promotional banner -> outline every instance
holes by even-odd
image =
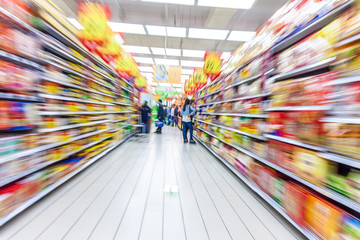
[[[154,77],[155,81],[162,82],[167,82],[168,80],[168,66],[162,65],[154,65]]]
[[[221,54],[217,52],[209,51],[211,52],[206,52],[204,59],[204,65],[203,70],[204,68],[204,73],[210,77],[210,79],[214,80],[220,73],[221,66],[222,62],[221,58]]]
[[[180,84],[181,82],[181,67],[169,67],[168,72],[168,81],[169,83]]]
[[[106,22],[110,20],[110,11],[107,5],[101,3],[95,2],[89,2],[79,1],[78,4],[78,21],[84,28],[80,33],[79,37],[82,42],[89,51],[94,52],[98,51],[99,46],[102,46],[106,39],[109,34],[112,34],[111,30]]]

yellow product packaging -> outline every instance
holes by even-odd
[[[316,152],[298,147],[294,148],[294,155],[296,171],[301,177],[315,184],[322,186],[326,180],[327,175],[329,171],[329,166],[328,161],[318,156]]]

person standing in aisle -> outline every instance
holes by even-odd
[[[147,104],[147,101],[145,101],[140,110],[141,112],[141,116],[142,124],[146,125],[145,126],[145,132],[148,133],[149,133],[148,125],[148,121],[150,120],[151,109],[150,108]]]
[[[178,126],[178,122],[179,112],[178,107],[179,106],[175,105],[174,110],[174,125],[177,126]]]
[[[158,120],[164,122],[165,120],[166,114],[162,104],[162,100],[160,100],[162,99],[158,100],[158,104],[159,104],[157,116]],[[162,127],[158,127],[156,131],[154,132],[160,134],[162,133]]]
[[[170,107],[166,107],[167,121],[168,119],[167,124],[169,126],[170,126],[171,118],[171,108]]]
[[[195,144],[195,142],[193,139],[193,128],[191,120],[191,115],[192,117],[195,113],[195,109],[190,105],[190,100],[188,99],[186,99],[184,104],[181,110],[182,119],[183,129],[183,135],[184,143],[186,143],[188,142],[187,137],[187,130],[191,131],[190,132],[190,142],[191,144]]]
[[[174,127],[175,117],[175,106],[173,103],[171,110],[171,126]]]

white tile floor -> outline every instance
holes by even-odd
[[[98,240],[117,239],[173,240],[180,239],[198,240],[207,239],[237,239],[241,240],[254,239],[264,240],[273,239],[291,240],[301,238],[298,234],[264,206],[247,188],[204,148],[199,144],[195,145],[183,144],[181,134],[177,128],[165,127],[162,135],[151,134],[145,141],[132,139],[125,143],[66,184],[0,229],[0,239],[25,240],[39,239],[46,240],[66,239],[73,240],[94,239]]]

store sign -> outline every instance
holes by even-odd
[[[154,65],[154,77],[155,81],[162,82],[167,82],[168,80],[168,66],[162,65]]]
[[[168,72],[168,81],[169,83],[180,84],[181,82],[181,67],[169,67]]]
[[[138,75],[135,79],[135,86],[138,88],[145,88],[146,86],[146,78],[140,75]]]

